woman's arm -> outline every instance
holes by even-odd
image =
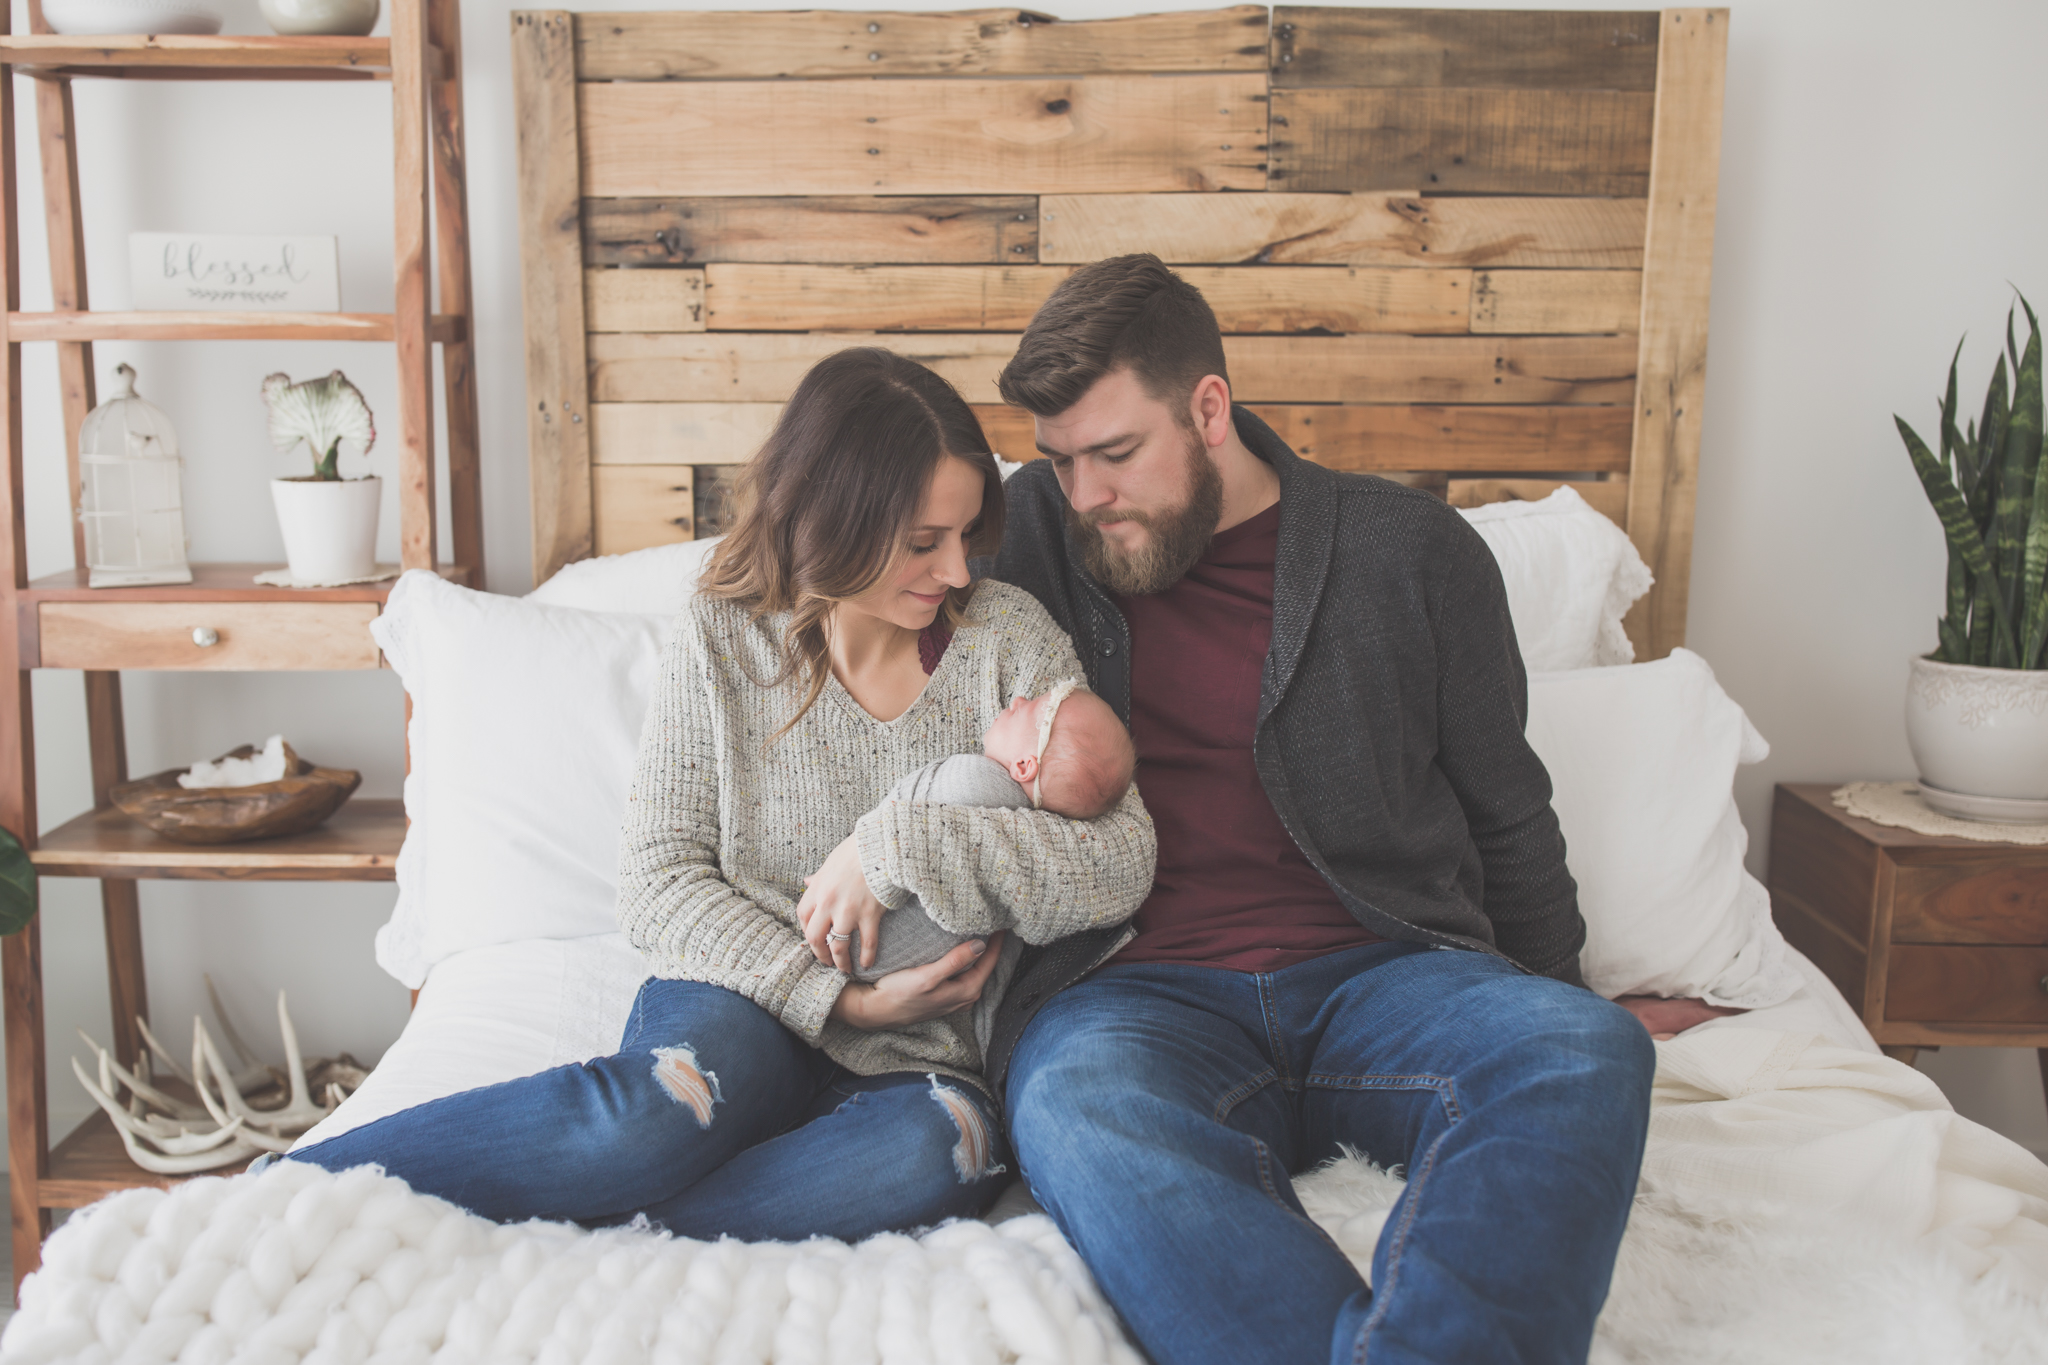
[[[1092,821],[1078,821],[1039,811],[885,801],[858,821],[854,835],[866,886],[883,906],[894,909],[915,894],[933,920],[953,933],[978,934],[1013,928],[1027,942],[1040,945],[1076,932],[1124,921],[1142,904],[1152,885],[1157,845],[1152,823],[1134,786],[1113,811]],[[1060,679],[1085,676],[1068,638],[1029,594],[1004,584],[984,583],[975,607],[994,632],[1002,696],[1041,693]]]
[[[653,959],[660,974],[724,985],[762,1006],[802,1038],[815,1044],[848,978],[816,960],[796,927],[738,893],[719,871],[720,718],[725,704],[709,664],[702,619],[686,608],[667,647],[642,736],[621,842],[618,918],[627,939]]]

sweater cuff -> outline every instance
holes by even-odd
[[[780,1013],[781,1022],[811,1046],[817,1046],[836,1000],[851,978],[836,969],[817,962],[806,947],[803,952],[805,961],[794,964],[799,970]]]
[[[899,847],[899,838],[888,826],[888,818],[895,806],[894,802],[887,801],[859,818],[855,831],[863,874],[871,892],[887,911],[899,909],[913,898],[913,892],[892,882],[889,872],[891,856]]]

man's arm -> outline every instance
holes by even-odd
[[[1457,794],[1484,868],[1484,912],[1493,925],[1496,946],[1509,957],[1540,974],[1583,985],[1577,958],[1587,933],[1576,903],[1576,885],[1566,867],[1564,841],[1552,807],[1548,772],[1526,740],[1527,682],[1498,565],[1479,534],[1455,514],[1447,518],[1443,568],[1432,602],[1432,626],[1436,641],[1438,764]]]

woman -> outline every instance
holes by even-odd
[[[973,752],[1007,701],[1081,672],[1070,643],[1026,592],[969,578],[968,557],[994,552],[1004,515],[998,471],[973,412],[937,374],[889,352],[867,348],[838,352],[808,373],[749,470],[746,511],[712,559],[670,642],[645,729],[622,842],[620,923],[651,965],[617,1054],[425,1104],[293,1154],[334,1171],[374,1161],[411,1184],[502,1222],[537,1217],[608,1223],[642,1214],[683,1236],[786,1240],[821,1234],[849,1239],[981,1212],[998,1189],[1006,1150],[967,1011],[981,996],[1001,997],[1022,940],[1038,943],[1129,917],[1150,887],[1155,843],[1135,790],[1111,814],[1086,824],[1032,811],[879,803],[899,776],[954,753]],[[913,893],[953,932],[978,936],[935,963],[859,984],[847,975],[850,935]]]

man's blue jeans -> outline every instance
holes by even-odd
[[[1530,975],[1479,952],[1380,943],[1262,974],[1170,964],[1111,965],[1055,996],[1022,1034],[1007,1080],[1012,1136],[1032,1192],[1072,1240],[1136,1339],[1158,1365],[1198,1362],[1432,1362],[1436,1363],[1585,1362],[1636,1187],[1655,1053],[1645,1029],[1627,1012],[1584,990]],[[1331,1241],[1304,1213],[1287,1178],[1339,1153],[1340,1143],[1407,1171],[1408,1185],[1380,1236],[1369,1289]]]
[[[819,1234],[849,1240],[983,1212],[1005,1182],[1006,1147],[989,1101],[970,1085],[917,1072],[857,1077],[799,1039],[761,1007],[720,986],[656,979],[642,986],[617,1054],[432,1101],[291,1154],[333,1171],[374,1163],[414,1187],[501,1222],[540,1218],[616,1224],[641,1213],[680,1236],[792,1241]]]

